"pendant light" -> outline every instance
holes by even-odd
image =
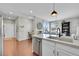
[[[58,13],[55,9],[55,3],[53,3],[53,11],[51,13],[52,16],[56,16]]]

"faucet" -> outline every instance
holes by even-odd
[[[59,37],[61,37],[60,32],[60,28],[57,28],[57,33]]]

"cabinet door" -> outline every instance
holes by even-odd
[[[44,40],[42,40],[42,55],[45,56],[54,56],[55,54],[55,48],[56,47],[52,46],[53,42],[52,43],[48,41]],[[51,43],[51,44],[50,45],[50,43]]]
[[[15,22],[11,20],[7,20],[5,21],[4,19],[4,25],[3,23],[4,29],[3,27],[4,33],[4,38],[16,37],[14,36],[16,36],[15,33],[16,32],[15,29]]]
[[[60,44],[58,43],[56,44],[59,50],[59,47],[61,49],[68,52],[74,56],[79,56],[79,52],[78,54],[79,50],[79,48],[77,48],[77,47],[64,44]]]
[[[57,51],[57,56],[74,56],[72,54],[68,52],[58,48]]]

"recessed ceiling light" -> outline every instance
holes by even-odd
[[[30,10],[30,14],[31,13],[34,11]]]
[[[9,14],[13,14],[14,13],[10,11]]]
[[[10,15],[8,18],[9,19],[11,19]]]

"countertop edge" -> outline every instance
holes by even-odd
[[[32,36],[34,37],[42,39],[49,41],[57,42],[58,43],[70,46],[76,48],[78,48],[79,50],[79,45],[77,44],[73,44],[75,43],[68,42],[57,40],[46,38],[45,38],[38,36]]]

